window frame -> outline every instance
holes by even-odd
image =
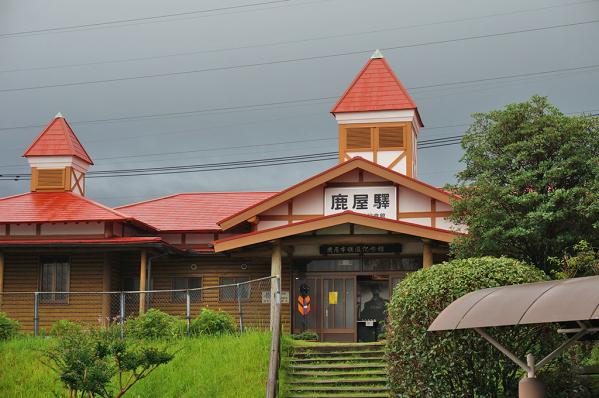
[[[203,277],[194,275],[179,275],[171,277],[171,284],[172,290],[182,290],[176,287],[176,279],[186,280],[186,286],[185,290],[190,289],[198,289],[196,288],[190,288],[189,283],[191,279],[195,279],[199,280],[199,289],[202,289],[203,285]],[[177,292],[173,291],[171,294],[171,303],[182,304],[186,303],[186,297],[185,292]],[[202,290],[199,290],[199,297],[190,297],[191,303],[198,303],[202,301]],[[182,293],[182,297],[177,296]]]
[[[232,286],[228,287],[223,287],[219,288],[218,302],[237,302],[237,286]],[[219,285],[229,285],[243,283],[248,282],[251,280],[249,276],[223,276],[219,277]],[[245,302],[250,301],[251,295],[251,287],[249,284],[245,284],[248,288],[241,291],[247,291],[247,295],[244,295],[239,298],[240,301]],[[226,289],[232,289],[234,293],[232,298],[227,297],[223,297],[223,291]],[[236,282],[230,283],[224,283],[223,279],[232,279]]]
[[[47,304],[68,305],[70,301],[70,284],[71,280],[70,276],[71,272],[71,258],[68,256],[41,256],[39,259],[39,271],[38,292],[40,292],[40,304]],[[66,290],[60,290],[66,293],[63,295],[52,293],[49,294],[45,292],[56,292],[57,280],[56,272],[57,271],[56,264],[66,265],[66,278],[65,282]],[[44,268],[51,265],[55,266],[51,275],[52,280],[51,283],[51,290],[44,290]]]

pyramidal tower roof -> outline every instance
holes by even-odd
[[[380,111],[387,110],[415,110],[420,126],[423,126],[415,103],[403,85],[395,75],[380,51],[376,50],[373,54],[370,59],[332,109],[331,113]]]
[[[92,160],[61,113],[58,113],[50,123],[32,143],[23,155],[24,157],[39,156],[73,156],[93,166]]]

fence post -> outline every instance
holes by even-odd
[[[35,292],[34,295],[34,336],[38,337],[39,331],[39,292]]]
[[[125,308],[125,294],[122,290],[120,293],[119,308],[120,326],[120,330],[121,338],[124,338],[124,328]]]
[[[243,308],[241,300],[240,285],[241,284],[237,283],[237,289],[236,287],[239,315],[240,333],[243,333],[244,331],[243,312]]]
[[[278,374],[280,358],[280,347],[281,325],[281,306],[280,293],[281,283],[280,276],[276,276],[274,281],[276,289],[273,299],[274,301],[274,321],[272,327],[271,349],[270,353],[268,377],[266,394],[266,398],[274,398],[277,396],[278,388]]]
[[[186,310],[187,330],[187,335],[189,338],[191,331],[191,300],[190,293],[189,289],[187,290],[186,291]]]

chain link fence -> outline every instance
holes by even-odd
[[[237,322],[240,333],[250,329],[260,329],[265,330],[270,327],[271,305],[276,294],[280,294],[281,278],[275,276],[220,285],[183,289],[134,291],[89,292],[0,292],[0,311],[19,321],[23,331],[31,332],[35,335],[46,334],[55,322],[62,320],[70,320],[92,327],[104,327],[116,324],[120,325],[123,332],[125,320],[136,317],[150,309],[154,308],[185,320],[189,334],[192,320],[197,317],[204,308],[229,313]]]

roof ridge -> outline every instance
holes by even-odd
[[[183,192],[162,196],[132,203],[118,206],[113,209],[121,209],[144,204],[158,201],[185,195],[191,195],[214,194],[235,194],[254,193],[275,194],[279,191],[202,191],[198,192]]]
[[[91,165],[94,164],[90,156],[70,125],[65,117],[61,117],[65,124],[68,129],[65,129],[65,126],[62,127],[65,131],[65,136],[67,139],[72,151],[75,153],[77,152],[74,145],[72,138],[79,144],[79,146],[88,159]],[[81,160],[87,161],[85,158]],[[80,156],[74,155],[78,157]]]
[[[113,208],[109,207],[91,199],[84,196],[79,195],[72,192],[63,192],[72,195],[78,198],[88,202],[93,205],[97,206],[115,214],[125,219],[135,219],[135,218],[120,212]],[[140,220],[135,220],[138,221]]]
[[[414,107],[414,109],[418,109],[415,102],[411,96],[408,91],[403,85],[400,80],[395,74],[393,70],[385,58],[378,58],[376,59],[380,59],[387,70],[392,76],[393,77],[395,82],[406,96],[411,103]]]
[[[34,192],[24,192],[26,193],[22,193],[9,196],[0,198],[0,202],[1,201],[7,200],[15,198],[22,196],[26,196],[25,195],[33,193]]]

